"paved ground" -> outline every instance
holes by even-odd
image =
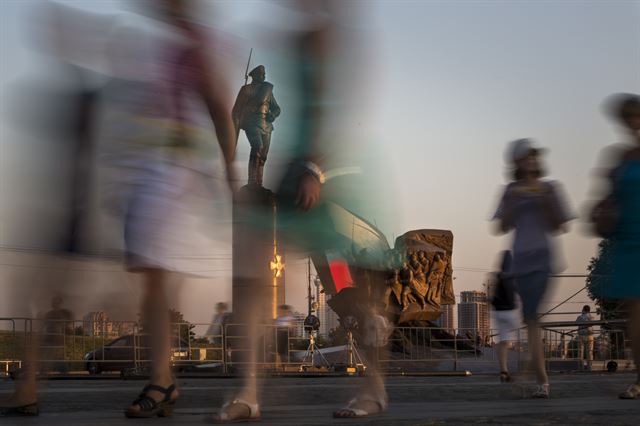
[[[617,394],[633,381],[634,375],[618,373],[613,375],[599,374],[552,375],[552,397],[548,400],[533,400],[525,398],[529,387],[525,379],[519,380],[519,385],[501,385],[495,376],[448,377],[389,377],[387,381],[391,404],[388,413],[363,421],[332,420],[331,413],[350,397],[362,383],[362,378],[339,377],[315,378],[274,378],[265,383],[263,394],[263,424],[276,425],[367,424],[379,425],[512,424],[545,425],[550,424],[575,425],[640,425],[640,400],[626,401],[616,399]],[[43,383],[41,395],[41,416],[37,418],[0,418],[0,425],[90,425],[94,426],[148,424],[169,425],[203,424],[203,415],[217,407],[236,390],[240,382],[236,379],[179,379],[182,396],[172,419],[132,420],[123,418],[121,409],[135,396],[144,383],[136,380],[59,380]],[[10,381],[0,381],[0,398],[8,394],[12,385]]]

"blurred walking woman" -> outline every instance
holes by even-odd
[[[539,158],[541,151],[528,139],[518,139],[508,146],[507,159],[513,172],[513,181],[507,185],[494,217],[497,222],[499,232],[504,234],[514,229],[512,275],[522,302],[524,320],[528,329],[528,341],[531,360],[536,376],[537,385],[533,398],[548,398],[549,394],[548,376],[545,370],[543,349],[538,324],[538,308],[547,289],[554,266],[552,246],[550,237],[554,234],[565,231],[565,225],[570,219],[559,183],[542,179],[543,171]]]
[[[189,225],[204,216],[197,208],[199,200],[210,200],[209,183],[216,168],[226,170],[229,186],[233,185],[233,161],[235,150],[235,135],[225,83],[207,29],[193,22],[193,3],[184,0],[157,0],[139,5],[142,11],[161,21],[155,24],[165,32],[149,34],[149,49],[138,49],[135,44],[147,34],[137,32],[137,28],[114,30],[109,48],[114,77],[104,90],[105,106],[109,112],[104,119],[104,137],[108,142],[103,160],[110,173],[105,173],[105,187],[112,188],[112,203],[106,202],[124,223],[124,237],[127,269],[140,275],[143,286],[141,309],[145,329],[148,334],[151,359],[149,383],[125,411],[127,417],[140,418],[171,415],[179,394],[173,379],[170,364],[171,331],[169,309],[171,283],[188,274],[189,270],[182,261],[188,255],[196,252],[196,230]],[[204,128],[213,123],[224,165],[207,162],[208,145],[213,143]],[[203,121],[205,111],[211,120]],[[176,294],[170,302],[176,303]]]
[[[632,94],[615,95],[610,105],[610,113],[624,128],[630,135],[632,144],[623,151],[609,176],[612,190],[609,196],[595,208],[592,217],[596,230],[601,236],[610,238],[612,274],[604,290],[604,297],[626,301],[629,314],[628,323],[634,360],[638,373],[636,382],[618,396],[623,399],[634,399],[640,397],[640,270],[638,266],[640,259],[640,96]]]

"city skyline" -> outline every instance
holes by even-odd
[[[461,293],[459,302],[457,305],[457,310],[458,334],[463,335],[470,333],[475,336],[479,336],[483,339],[487,339],[490,334],[491,325],[490,316],[491,311],[486,293],[481,291],[465,291]]]

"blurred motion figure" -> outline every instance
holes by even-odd
[[[71,264],[86,252],[87,226],[90,186],[94,165],[92,159],[94,143],[93,131],[96,112],[97,73],[90,67],[92,50],[103,43],[107,33],[114,23],[111,17],[78,10],[57,3],[43,2],[28,17],[28,24],[33,25],[30,42],[46,61],[45,73],[38,78],[18,87],[19,91],[8,96],[17,98],[7,103],[12,123],[27,140],[20,145],[39,144],[35,156],[31,152],[17,168],[20,172],[20,194],[29,197],[27,207],[18,211],[17,226],[20,244],[46,252],[36,256],[35,264],[25,273],[25,282],[11,289],[15,293],[8,296],[18,311],[44,322],[40,333],[31,333],[25,343],[21,368],[17,375],[14,393],[0,402],[0,416],[30,416],[39,414],[36,373],[47,369],[38,363],[43,358],[59,358],[64,349],[64,334],[71,334],[73,315],[70,310],[62,308],[62,299],[76,283]],[[43,279],[38,269],[51,266],[52,260],[62,271],[58,277],[50,273]],[[78,32],[89,27],[93,30],[92,37],[81,37]],[[51,310],[42,316],[46,302],[51,302]]]
[[[543,347],[538,322],[538,309],[549,285],[550,276],[555,267],[551,236],[557,233],[566,231],[566,224],[571,218],[559,184],[555,182],[541,179],[544,173],[539,157],[541,152],[530,139],[519,139],[510,143],[506,157],[511,167],[513,181],[507,185],[494,215],[499,233],[506,233],[514,229],[511,273],[514,278],[517,291],[521,298],[525,323],[527,324],[529,348],[531,359],[536,376],[537,387],[533,394],[533,398],[549,398],[548,376],[545,370]]]
[[[614,160],[614,165],[607,175],[610,185],[610,190],[603,199],[595,207],[591,216],[597,233],[602,237],[611,239],[611,275],[607,286],[602,291],[604,297],[621,300],[626,303],[629,314],[628,324],[634,361],[638,374],[636,381],[618,396],[623,399],[634,399],[640,397],[640,271],[637,266],[640,259],[640,96],[636,94],[617,94],[608,99],[607,108],[610,115],[622,128],[629,137],[630,144],[623,149]]]
[[[500,380],[507,383],[513,381],[508,370],[508,354],[509,344],[516,340],[516,332],[520,325],[520,322],[516,308],[515,291],[514,281],[511,272],[512,256],[510,251],[503,251],[502,256],[501,263],[499,272],[495,273],[494,279],[493,294],[491,299],[491,303],[494,309],[493,317],[498,329],[498,338],[497,349],[498,361],[500,369]]]
[[[169,136],[162,140],[158,157],[138,157],[141,174],[130,176],[137,179],[135,187],[126,194],[125,240],[128,270],[142,274],[144,289],[142,304],[142,311],[149,327],[152,364],[150,382],[124,412],[127,417],[171,416],[178,394],[169,366],[170,351],[170,338],[169,309],[167,289],[174,276],[186,273],[172,262],[171,253],[175,246],[180,247],[190,239],[189,232],[176,232],[174,220],[180,217],[181,210],[189,195],[203,188],[203,174],[194,139],[198,136],[197,126],[187,110],[188,100],[194,98],[202,101],[215,128],[218,143],[222,152],[229,185],[233,187],[232,163],[235,153],[234,132],[226,92],[228,88],[221,76],[212,69],[207,48],[210,43],[203,28],[193,22],[193,2],[179,0],[162,0],[147,6],[179,36],[180,42],[158,40],[160,57],[151,57],[151,65],[158,65],[160,76],[148,75],[149,83],[156,86],[158,90],[131,101],[138,107],[134,118],[165,127]],[[127,160],[128,152],[122,152],[123,160]],[[125,49],[126,39],[120,41]],[[129,59],[135,61],[133,54]]]
[[[352,181],[353,176],[336,178],[359,173],[364,154],[345,134],[345,123],[354,121],[363,98],[352,94],[359,81],[361,64],[354,61],[355,38],[349,26],[349,18],[362,16],[358,2],[318,1],[301,0],[278,3],[300,18],[290,36],[285,34],[283,43],[291,47],[291,68],[293,89],[298,96],[296,105],[299,109],[291,114],[297,119],[288,131],[291,136],[291,156],[282,171],[282,178],[277,192],[278,228],[283,240],[305,254],[322,253],[337,249],[343,241],[327,213],[330,202],[356,209],[358,196],[368,196],[366,189],[376,189],[369,180]],[[386,411],[387,397],[383,378],[378,372],[374,354],[378,348],[371,347],[367,354],[367,375],[351,400],[342,408],[333,413],[335,417],[364,417]],[[250,362],[241,388],[209,421],[221,422],[255,421],[261,417],[258,393],[256,362]],[[244,304],[264,305],[265,301],[243,300]],[[238,123],[242,92],[234,116]],[[371,324],[376,324],[377,316],[367,311]],[[367,255],[366,264],[373,263],[372,255]],[[251,158],[250,169],[257,163]]]
[[[593,357],[594,345],[593,326],[587,325],[582,325],[578,324],[578,358],[582,364],[586,354],[587,369],[591,369]],[[582,310],[582,313],[576,319],[577,323],[590,321],[594,321],[591,313],[591,309],[589,305],[585,305]]]

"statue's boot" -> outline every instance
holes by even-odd
[[[254,186],[258,185],[257,181],[258,169],[258,160],[256,157],[252,156],[250,158],[248,169],[248,180],[247,184],[250,186]]]
[[[256,167],[256,182],[258,186],[262,187],[263,185],[264,162],[263,162],[259,160],[256,162],[258,163]]]

